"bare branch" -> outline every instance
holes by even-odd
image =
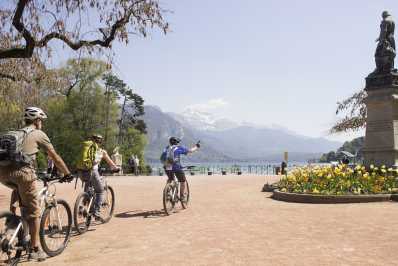
[[[13,76],[8,74],[0,73],[0,79],[6,79],[14,81],[16,81],[16,78]]]
[[[22,22],[22,16],[25,8],[27,4],[30,0],[20,0],[17,5],[12,24],[24,38],[26,42],[25,46],[20,48],[0,49],[0,59],[5,58],[28,58],[32,57],[35,46],[35,41],[33,37],[30,32],[26,29],[24,24]]]
[[[108,26],[109,31],[101,29],[95,32],[103,34],[99,38],[91,40],[78,38],[80,30],[71,34],[63,26],[68,22],[57,20],[57,15],[48,9],[43,10],[42,12],[51,14],[56,21],[52,31],[43,36],[44,30],[43,26],[37,21],[37,25],[32,25],[31,33],[24,24],[23,15],[27,5],[31,5],[28,11],[32,18],[27,18],[27,21],[37,19],[38,14],[34,13],[38,9],[32,0],[18,0],[13,19],[11,24],[23,38],[25,41],[25,46],[17,45],[10,45],[6,48],[0,49],[0,59],[13,58],[29,58],[33,55],[35,48],[46,48],[51,40],[58,39],[74,50],[78,50],[83,47],[90,47],[97,46],[105,48],[110,48],[113,41],[117,38],[128,42],[128,33],[134,29],[145,37],[147,33],[147,29],[154,26],[158,26],[166,32],[168,28],[168,24],[164,21],[161,13],[164,12],[159,6],[156,0],[143,0],[121,1],[111,8],[104,20]],[[82,10],[88,14],[86,7],[79,1],[76,6],[71,7],[67,5],[65,10],[69,14],[78,11],[81,18]],[[98,0],[97,5],[93,4],[95,1],[90,4],[93,9],[101,10],[107,6],[106,1],[99,5],[100,0]],[[116,16],[121,18],[114,21]],[[80,19],[76,24],[82,23]],[[131,26],[129,30],[128,24]],[[56,12],[62,12],[57,10]]]
[[[330,130],[331,133],[334,133],[350,131],[355,131],[365,127],[366,123],[367,111],[366,106],[364,101],[367,95],[365,91],[362,90],[356,93],[355,93],[350,97],[341,102],[337,103],[336,115],[341,113],[346,112],[345,117],[336,122],[336,123]]]

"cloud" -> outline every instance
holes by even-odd
[[[207,112],[215,110],[226,107],[228,104],[228,102],[221,98],[217,98],[215,99],[211,99],[208,101],[203,103],[195,104],[187,106],[187,108],[185,109],[191,110],[195,110],[203,112]]]

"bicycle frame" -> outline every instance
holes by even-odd
[[[40,190],[39,195],[39,202],[41,209],[41,215],[39,216],[42,216],[44,211],[48,206],[53,205],[56,213],[58,230],[62,229],[61,221],[59,215],[57,202],[55,194],[56,194],[56,190],[55,183],[57,183],[57,181],[52,181],[50,182],[44,181],[44,187]],[[49,188],[50,186],[54,186],[54,192],[50,194]]]
[[[91,210],[91,207],[94,201],[94,199],[96,196],[95,190],[93,185],[92,185],[91,181],[87,181],[82,182],[82,184],[84,188],[85,192],[89,195],[90,199],[88,206],[88,210]],[[101,175],[101,177],[104,181],[104,187],[106,190],[107,186],[107,181],[105,177],[106,176]],[[86,186],[85,182],[87,182],[87,188]],[[103,199],[106,200],[108,199]],[[89,213],[91,213],[90,211]]]
[[[40,217],[42,216],[45,209],[45,208],[51,204],[54,204],[56,213],[58,230],[61,230],[62,228],[61,222],[58,211],[58,207],[56,203],[55,192],[54,193],[50,193],[48,188],[56,183],[56,181],[53,181],[48,183],[47,181],[43,181],[44,183],[44,187],[39,191],[38,195],[39,201],[39,205],[41,209],[41,212]],[[9,243],[13,243],[18,235],[21,229],[25,230],[24,231],[24,239],[26,242],[29,235],[28,224],[25,218],[24,217],[24,211],[23,207],[20,206],[21,213],[20,220],[16,230],[15,231],[10,240]]]

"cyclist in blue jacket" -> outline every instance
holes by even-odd
[[[164,150],[161,156],[161,160],[164,166],[165,171],[168,177],[168,182],[171,182],[174,178],[174,174],[180,183],[180,192],[181,200],[185,200],[184,194],[185,190],[185,185],[186,179],[181,162],[181,155],[187,155],[196,151],[200,148],[200,142],[197,142],[193,147],[189,148],[179,145],[181,140],[175,137],[171,137],[169,140],[169,144]]]

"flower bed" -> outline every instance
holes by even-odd
[[[364,166],[359,165],[352,169],[345,165],[340,165],[335,167],[329,166],[319,167],[321,166],[297,168],[293,170],[285,177],[280,180],[278,186],[280,192],[284,192],[300,194],[325,195],[359,195],[382,194],[391,194],[397,192],[398,183],[396,179],[398,175],[397,171],[391,168],[388,169],[384,166],[378,167],[370,166],[370,170],[366,170]]]

